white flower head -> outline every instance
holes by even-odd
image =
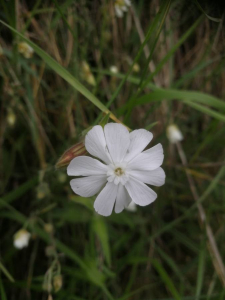
[[[22,55],[23,53],[24,57],[28,59],[32,57],[34,52],[33,48],[25,42],[20,42],[18,45],[18,50]]]
[[[114,4],[116,16],[119,18],[122,18],[124,14],[124,12],[127,12],[128,11],[128,7],[131,6],[131,1],[129,0],[115,0],[115,4]]]
[[[152,133],[144,129],[134,130],[131,134],[123,124],[107,123],[103,129],[100,125],[94,126],[87,134],[85,138],[85,146],[87,151],[93,156],[100,160],[85,156],[76,157],[70,163],[67,169],[68,176],[83,176],[70,181],[71,189],[77,194],[83,197],[89,197],[99,193],[94,203],[94,207],[97,212],[104,216],[109,216],[112,211],[115,204],[115,213],[120,213],[132,200],[137,204],[141,206],[145,206],[151,203],[156,199],[157,195],[147,184],[158,186],[164,185],[165,179],[165,174],[162,168],[160,168],[164,158],[162,145],[158,144],[150,149],[143,151],[152,139],[153,137]]]
[[[14,243],[15,248],[20,249],[21,249],[28,246],[31,235],[27,230],[23,229],[19,230],[14,236],[14,240],[13,245]]]
[[[175,143],[183,140],[183,136],[181,131],[180,130],[177,126],[178,125],[172,124],[167,127],[167,136],[169,140],[171,143]]]
[[[136,212],[137,210],[137,206],[135,202],[133,201],[131,201],[127,207],[125,209],[128,211],[132,212]]]
[[[118,73],[118,69],[117,66],[111,66],[110,68],[110,72],[116,74]]]

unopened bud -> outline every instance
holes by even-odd
[[[61,289],[63,283],[62,276],[60,275],[56,275],[55,277],[54,275],[53,282],[54,291],[57,292]]]
[[[17,249],[21,249],[28,246],[31,235],[28,231],[24,229],[20,229],[14,236],[14,245]]]
[[[172,124],[167,127],[167,136],[170,142],[173,143],[179,142],[179,141],[183,140],[183,136],[181,131],[180,130],[177,126],[178,125]]]
[[[62,172],[59,172],[57,176],[58,182],[62,184],[66,182],[67,178],[66,174]]]
[[[52,224],[48,223],[47,222],[44,226],[44,229],[47,233],[52,234],[54,232],[54,228]]]
[[[41,182],[37,188],[36,192],[37,191],[36,195],[37,197],[37,198],[41,200],[50,195],[50,190],[49,185],[45,182]]]
[[[138,63],[135,63],[133,67],[133,71],[136,73],[138,73],[140,71],[140,67]]]
[[[118,73],[118,69],[116,65],[115,67],[114,65],[110,67],[110,72],[116,74]]]
[[[10,108],[7,114],[7,122],[9,126],[13,127],[16,121],[16,116],[13,110],[11,109]]]
[[[18,45],[18,50],[22,55],[23,53],[24,57],[28,59],[32,57],[33,56],[33,52],[34,52],[33,48],[25,42],[20,42]]]
[[[93,86],[97,85],[96,84],[95,78],[94,77],[91,71],[89,66],[86,61],[83,61],[81,65],[81,77],[88,83]]]
[[[85,146],[83,141],[81,141],[70,148],[64,152],[65,153],[61,156],[56,164],[56,168],[60,168],[68,165],[72,159],[78,156],[86,155],[87,153]]]
[[[45,249],[45,255],[48,257],[54,257],[56,252],[55,247],[53,246],[47,246]]]

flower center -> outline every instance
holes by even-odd
[[[124,163],[115,163],[117,164],[112,164],[108,165],[107,178],[108,182],[115,182],[113,183],[117,185],[120,183],[124,185],[128,181],[129,177],[129,176],[126,170],[126,164]]]
[[[116,168],[114,171],[115,175],[118,176],[122,176],[124,173],[123,169],[119,167],[120,168]]]

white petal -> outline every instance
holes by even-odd
[[[141,170],[133,170],[129,171],[129,175],[144,183],[156,186],[162,186],[165,182],[165,174],[164,170],[160,167],[156,169],[151,171]]]
[[[84,177],[71,180],[70,183],[71,187],[74,192],[75,193],[83,197],[89,197],[94,195],[98,193],[105,183],[106,183],[107,179],[106,175],[94,175],[92,176]]]
[[[107,216],[111,215],[116,198],[117,195],[118,185],[113,184],[115,183],[108,182],[106,185],[97,197],[94,203],[94,207],[95,209],[100,215]]]
[[[130,143],[129,132],[125,126],[121,124],[109,123],[105,125],[104,130],[107,146],[111,157],[114,163],[117,163],[122,161],[126,153]]]
[[[125,187],[126,187],[129,194],[133,201],[137,204],[141,206],[145,206],[153,202],[157,197],[157,195],[153,190],[143,183],[133,178],[129,178],[131,179],[126,183]]]
[[[77,157],[72,160],[67,168],[67,174],[70,176],[80,176],[99,175],[103,175],[107,173],[107,166],[103,164],[99,161],[90,157],[86,156],[80,156],[78,157]]]
[[[86,134],[85,141],[85,146],[88,152],[95,157],[99,158],[100,159],[106,163],[111,163],[111,162],[107,147],[106,146],[106,142],[102,126],[98,125],[96,125]]]
[[[125,187],[121,184],[119,184],[116,200],[115,208],[115,212],[118,213],[122,212],[124,208],[126,208],[129,204],[131,201],[131,199]]]
[[[157,145],[139,154],[133,159],[130,161],[128,165],[130,169],[143,170],[154,170],[158,168],[162,163],[164,158],[163,149],[161,144],[157,144]]]
[[[148,144],[149,144],[153,137],[152,133],[144,129],[137,129],[139,130],[135,130],[130,133],[130,145],[127,151],[128,152],[124,159],[124,160],[128,162],[132,159],[138,154],[142,152]]]

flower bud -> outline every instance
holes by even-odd
[[[97,85],[96,84],[95,78],[94,77],[91,71],[89,66],[86,61],[83,61],[81,65],[81,77],[89,84],[93,86]]]
[[[11,109],[9,109],[7,115],[6,119],[9,126],[13,127],[16,121],[16,116],[13,110]]]
[[[55,247],[51,245],[49,247],[48,245],[45,249],[45,255],[48,257],[54,257],[56,252]]]
[[[60,168],[68,165],[72,159],[78,156],[86,155],[87,153],[85,146],[83,141],[81,141],[70,148],[64,152],[65,153],[61,156],[56,164],[56,168]]]
[[[178,125],[172,124],[168,126],[166,132],[167,130],[167,136],[170,142],[171,143],[175,143],[183,140],[183,136],[180,130],[177,126]]]
[[[50,189],[48,183],[44,182],[41,182],[37,188],[36,193],[37,198],[40,200],[45,198],[46,197],[50,195]]]
[[[63,283],[62,276],[60,275],[56,275],[55,277],[54,275],[53,282],[54,291],[57,292],[61,289]]]
[[[118,69],[117,66],[111,66],[110,68],[110,72],[116,74],[118,73]]]
[[[133,72],[138,73],[140,71],[140,67],[138,63],[135,63],[133,67]]]
[[[62,172],[59,172],[57,176],[58,182],[62,184],[66,182],[67,178],[66,174]]]
[[[44,225],[44,229],[47,233],[52,234],[54,233],[54,228],[52,224],[51,223],[47,223],[45,224]]]
[[[14,243],[15,248],[20,249],[21,249],[28,246],[31,234],[26,230],[24,229],[20,229],[14,236],[14,240],[13,245]]]
[[[33,56],[33,52],[34,52],[33,48],[25,42],[20,42],[18,45],[18,51],[22,54],[23,54],[24,57],[28,59],[32,57]]]

